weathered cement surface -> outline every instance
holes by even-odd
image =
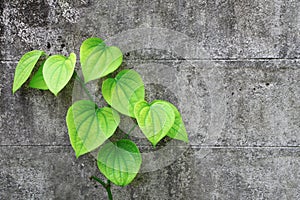
[[[181,32],[202,43],[213,58],[299,58],[300,50],[299,44],[300,40],[300,22],[300,2],[296,0],[255,0],[250,2],[229,0],[212,0],[206,1],[202,0],[174,1],[170,0],[162,1],[135,1],[131,0],[119,1],[104,1],[82,0],[78,1],[64,0],[53,1],[33,0],[26,1],[18,0],[13,1],[3,0],[0,7],[3,11],[2,24],[2,41],[6,45],[1,45],[1,52],[6,60],[14,60],[28,50],[38,48],[47,49],[54,53],[68,53],[77,49],[83,39],[92,35],[107,38],[126,30],[141,27],[162,27]]]
[[[113,189],[116,199],[235,199],[299,199],[299,182],[300,152],[298,148],[215,148],[202,149],[196,148],[190,149],[181,157],[171,165],[153,173],[145,173],[138,175],[132,184],[123,188],[114,186]],[[1,170],[1,199],[106,199],[105,195],[101,188],[96,188],[96,184],[87,179],[90,175],[100,175],[96,169],[95,162],[92,157],[87,156],[76,160],[72,157],[73,151],[69,146],[53,147],[35,147],[1,147],[1,166],[6,170]],[[8,155],[11,159],[7,160]]]
[[[106,199],[106,192],[87,178],[92,175],[99,175],[94,159],[91,155],[76,159],[70,146],[65,123],[65,113],[78,93],[72,81],[56,98],[48,92],[29,89],[24,87],[13,96],[11,92],[15,66],[22,54],[32,49],[42,49],[51,54],[68,54],[73,51],[77,53],[81,43],[85,38],[93,36],[101,37],[120,47],[125,54],[123,68],[134,68],[143,76],[149,100],[156,98],[169,100],[179,107],[189,134],[190,146],[175,162],[157,171],[139,174],[132,185],[122,188],[114,186],[113,191],[116,199],[284,199],[300,199],[300,20],[300,2],[296,0],[260,0],[248,1],[220,0],[152,1],[106,1],[84,0],[76,1],[56,0],[14,0],[2,0],[0,4],[1,17],[0,30],[0,139],[0,199]],[[143,30],[151,27],[162,28],[183,33],[170,35],[155,30],[148,37],[135,31],[118,39],[114,35],[138,28]],[[141,150],[149,148],[149,144],[145,139],[133,138],[139,145]],[[144,45],[145,49],[133,49]],[[97,99],[101,98],[95,89]]]

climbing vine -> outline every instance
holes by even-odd
[[[120,122],[120,115],[126,115],[136,120],[138,126],[149,141],[155,147],[160,140],[167,136],[171,138],[188,142],[188,139],[184,124],[177,108],[169,102],[162,100],[155,100],[151,102],[145,101],[145,87],[142,78],[136,71],[127,69],[120,71],[115,77],[111,77],[112,73],[117,70],[122,63],[123,57],[121,50],[117,47],[113,46],[108,46],[99,38],[89,38],[83,42],[80,48],[80,62],[83,75],[83,79],[75,72],[76,58],[76,54],[72,53],[67,57],[60,55],[56,55],[48,56],[45,51],[35,50],[25,53],[19,61],[15,71],[13,86],[13,94],[28,80],[35,68],[38,68],[27,85],[31,88],[43,90],[48,90],[56,96],[67,84],[73,77],[77,80],[89,97],[89,100],[80,100],[73,103],[68,110],[66,117],[66,121],[70,142],[75,152],[77,158],[99,148],[97,159],[97,164],[100,171],[107,179],[106,182],[94,176],[90,178],[100,183],[106,190],[110,200],[113,198],[111,191],[111,182],[119,186],[123,186],[127,185],[133,181],[140,169],[142,162],[141,154],[136,144],[132,141],[126,138],[113,142],[107,142],[110,137],[116,132]],[[85,84],[93,80],[101,81],[102,85],[102,96],[108,104],[104,107],[99,107],[93,100]]]

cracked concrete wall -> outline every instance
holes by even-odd
[[[87,178],[92,175],[99,175],[93,155],[89,155],[76,159],[68,139],[65,116],[74,96],[74,82],[70,83],[56,98],[47,91],[34,90],[24,87],[13,96],[11,92],[15,67],[21,55],[32,49],[42,49],[51,54],[68,54],[73,51],[78,53],[81,42],[88,37],[97,36],[119,46],[125,54],[123,68],[133,68],[140,73],[145,81],[149,99],[158,98],[169,100],[179,107],[186,125],[190,141],[189,145],[180,156],[169,165],[162,167],[158,170],[139,174],[132,184],[123,188],[115,186],[112,188],[115,199],[300,199],[300,41],[300,2],[296,0],[255,0],[251,1],[229,0],[136,1],[132,0],[114,1],[78,0],[1,0],[0,5],[1,14],[0,33],[0,100],[0,199],[106,199],[105,191]],[[132,137],[143,151],[153,150],[145,140]],[[162,143],[161,148],[168,143]]]

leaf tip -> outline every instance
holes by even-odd
[[[183,139],[184,142],[189,143],[189,141],[188,136],[187,138]]]
[[[75,152],[76,159],[80,158],[79,157],[83,155],[83,153],[76,151]]]
[[[75,155],[77,160],[79,157],[81,156],[77,154],[75,154]]]
[[[49,89],[55,96],[56,98],[58,95],[59,91],[54,91],[49,88]]]
[[[154,148],[155,148],[158,142],[154,142],[156,141],[152,142],[151,143],[153,147]]]
[[[21,86],[17,86],[16,82],[15,84],[15,79],[13,84],[12,91],[13,95]]]

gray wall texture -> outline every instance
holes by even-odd
[[[1,0],[0,49],[0,199],[106,199],[106,192],[94,182],[89,180],[90,175],[101,176],[93,156],[89,155],[76,159],[69,142],[65,120],[66,111],[72,102],[74,84],[70,83],[56,98],[47,91],[39,91],[24,87],[13,96],[11,92],[15,67],[22,54],[32,49],[40,49],[52,54],[68,54],[73,51],[78,52],[81,42],[88,37],[97,36],[105,39],[110,38],[110,42],[119,46],[125,54],[123,68],[133,68],[140,72],[145,82],[149,98],[160,98],[169,100],[179,107],[186,125],[190,140],[189,146],[172,163],[152,172],[140,173],[131,185],[122,188],[113,185],[112,189],[115,199],[155,199],[159,200],[182,199],[300,199],[300,19],[300,2],[296,0],[146,0],[115,0],[109,1],[97,0]],[[139,139],[139,148],[153,151],[145,140]],[[161,148],[169,143],[161,143]],[[183,147],[178,145],[173,148]]]

